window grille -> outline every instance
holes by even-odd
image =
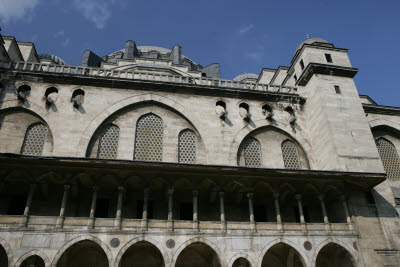
[[[117,157],[119,138],[119,128],[115,125],[110,124],[105,126],[100,134],[98,152],[98,158],[103,159],[116,159]]]
[[[194,132],[190,130],[184,130],[179,133],[178,147],[178,162],[181,163],[196,163],[196,136]]]
[[[42,123],[36,123],[28,127],[23,144],[21,151],[21,154],[26,155],[41,155],[43,150],[44,145],[47,138],[48,130],[47,126]]]
[[[387,177],[392,180],[399,180],[400,178],[400,160],[397,152],[396,149],[393,144],[389,141],[383,138],[379,138],[376,142],[377,147],[385,170],[387,174]]]
[[[244,165],[247,167],[260,167],[261,165],[261,148],[260,144],[258,140],[252,137],[247,137],[244,141],[239,155],[243,155],[244,157]]]
[[[162,161],[163,147],[163,122],[161,118],[153,114],[148,114],[143,116],[137,121],[136,130],[134,160],[151,161]]]
[[[285,140],[282,144],[282,152],[284,163],[285,168],[288,169],[300,169],[300,165],[299,162],[297,149],[296,144],[289,140]]]

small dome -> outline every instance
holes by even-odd
[[[259,75],[251,73],[243,73],[245,74],[241,74],[234,78],[233,81],[241,81],[247,79],[258,79]]]
[[[67,65],[65,61],[59,57],[55,55],[49,54],[40,54],[38,55],[39,59],[45,59],[54,61],[56,64],[63,65]]]
[[[303,42],[297,47],[296,52],[301,49],[304,44],[308,44],[321,43],[325,43],[329,44],[329,42],[323,39],[319,38],[313,38],[309,39]]]

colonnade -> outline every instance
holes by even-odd
[[[56,228],[63,228],[65,217],[65,212],[71,186],[67,184],[64,187],[63,196],[59,213],[56,224]],[[96,203],[98,196],[99,187],[95,185],[92,189],[91,203],[87,227],[89,229],[93,229],[95,224],[95,219]],[[167,193],[168,197],[168,206],[167,229],[173,232],[174,228],[174,212],[173,208],[174,198],[174,188],[169,188]],[[121,229],[122,219],[122,207],[123,195],[125,188],[119,185],[118,190],[118,197],[114,225],[114,229]],[[33,197],[38,184],[31,184],[24,211],[21,226],[27,227]],[[144,192],[141,224],[141,228],[145,230],[148,228],[149,198],[150,192],[150,188],[145,188]],[[199,190],[192,190],[193,231],[199,231],[198,206],[198,200]],[[227,222],[225,216],[225,207],[224,198],[225,192],[219,191],[219,205],[221,232],[227,232]],[[247,193],[250,230],[256,231],[256,224],[253,203],[253,193]],[[273,195],[276,215],[277,230],[281,231],[283,228],[283,224],[280,207],[279,198],[279,193],[275,192]],[[296,194],[295,198],[297,202],[300,223],[302,226],[302,230],[306,231],[307,229],[303,208],[302,198],[302,194]],[[324,223],[328,232],[331,228],[325,205],[324,199],[324,195],[320,194],[318,197],[320,204]],[[340,198],[348,226],[350,231],[353,229],[353,225],[345,196],[341,194]]]

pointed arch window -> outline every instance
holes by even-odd
[[[282,153],[283,157],[284,165],[286,169],[300,169],[299,158],[296,144],[290,140],[287,140],[283,141],[281,146],[282,148]]]
[[[380,138],[376,140],[376,144],[386,173],[387,173],[387,177],[392,180],[399,180],[400,178],[400,161],[399,156],[395,147],[391,142],[384,138]]]
[[[194,132],[191,130],[188,129],[184,130],[179,133],[178,142],[178,162],[181,163],[196,163],[196,136]]]
[[[243,141],[239,154],[240,155],[244,158],[244,161],[245,162],[239,160],[243,166],[243,162],[244,164],[245,167],[260,167],[261,165],[261,146],[258,140],[252,137],[248,137]]]
[[[24,141],[22,146],[21,153],[21,154],[26,155],[38,155],[36,156],[42,155],[43,150],[45,142],[46,142],[48,132],[48,128],[45,124],[41,123],[36,123],[29,126],[26,132]]]
[[[136,127],[136,132],[134,154],[134,160],[149,161],[162,161],[163,151],[163,123],[162,119],[154,114],[150,113],[142,116],[138,119]]]
[[[100,159],[116,159],[118,151],[119,135],[120,130],[117,126],[112,124],[108,124],[102,129],[99,140],[98,153],[97,157]]]

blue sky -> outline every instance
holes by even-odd
[[[397,79],[400,75],[400,29],[400,0],[349,0],[275,1],[265,0],[261,1],[183,0],[153,0],[141,1],[117,0],[0,0],[0,19],[3,35],[13,35],[20,41],[33,41],[39,53],[54,53],[73,65],[79,65],[85,50],[88,49],[102,56],[123,48],[126,40],[134,40],[139,45],[151,45],[169,48],[176,44],[183,46],[183,54],[203,66],[216,62],[220,63],[222,78],[231,79],[242,73],[259,73],[263,67],[272,68],[289,65],[296,47],[305,40],[307,32],[312,37],[321,37],[331,42],[337,47],[348,48],[353,66],[360,69],[355,79],[360,94],[369,94],[378,104],[400,106],[400,87]]]

